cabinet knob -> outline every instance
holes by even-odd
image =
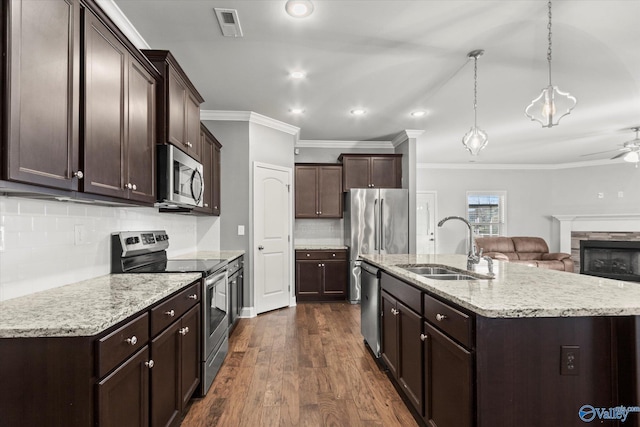
[[[134,184],[133,183],[132,188],[133,190],[137,190],[137,186]]]
[[[137,344],[138,340],[136,336],[135,335],[130,338],[128,338],[125,340],[128,344],[132,345],[132,346]]]
[[[145,362],[145,366],[146,366],[151,369],[154,365],[154,361],[152,360],[148,360],[150,361]]]
[[[171,317],[174,317],[175,316],[175,312],[174,310],[170,310],[170,311],[165,312],[165,314]]]
[[[332,256],[335,257],[336,255],[337,254],[333,253]]]
[[[424,340],[428,339],[428,335],[422,334],[420,334],[420,337],[421,341],[426,341]]]
[[[204,203],[204,207],[208,207],[209,206],[208,203]]]
[[[437,313],[436,316],[436,320],[438,321],[442,321],[448,318],[447,317],[447,316],[443,314]]]
[[[258,246],[258,250],[262,251],[264,248],[264,246],[260,245]]]
[[[398,315],[399,313],[399,311],[393,308],[391,308],[391,311],[393,315]]]
[[[191,299],[196,300],[198,298],[197,294],[191,294],[193,295],[188,295],[188,298]]]
[[[214,206],[214,209],[218,209],[218,206]]]
[[[130,189],[128,190],[132,189],[132,184],[130,183],[128,183],[125,185],[125,189]]]
[[[179,330],[179,334],[183,335],[183,336],[187,334],[189,332],[189,328],[187,327],[185,327]]]
[[[310,257],[310,254],[308,253],[305,255],[308,257]]]
[[[84,175],[82,171],[78,170],[80,171],[73,172],[73,177],[74,177],[80,180],[81,179],[83,179]]]

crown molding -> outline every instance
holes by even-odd
[[[414,139],[421,135],[426,131],[422,130],[413,130],[407,129],[399,133],[391,142],[394,148],[398,147],[400,145],[409,139]]]
[[[597,160],[596,161],[564,163],[556,164],[490,164],[468,163],[417,163],[417,169],[435,169],[476,170],[556,170],[600,166],[610,165],[618,163],[627,163],[623,161]]]
[[[236,111],[214,110],[201,110],[200,115],[200,120],[221,121],[244,121],[260,125],[284,132],[291,135],[299,135],[300,128],[251,111]]]
[[[114,23],[138,49],[151,49],[150,45],[145,40],[117,5],[114,0],[95,0],[100,7],[109,17]]]
[[[391,141],[355,141],[333,140],[299,140],[295,145],[296,148],[328,148],[351,149],[355,148],[372,149],[392,149],[393,147]]]

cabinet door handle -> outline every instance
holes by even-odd
[[[193,295],[188,295],[188,298],[191,299],[196,300],[198,298],[197,294],[191,294]]]
[[[442,321],[448,318],[447,317],[447,316],[443,314],[437,313],[436,316],[436,320],[438,321]]]
[[[185,335],[189,332],[189,328],[188,327],[184,327],[186,328],[183,328],[179,330],[179,334],[183,335],[183,336]]]
[[[145,367],[146,365],[149,369],[153,368],[154,364],[154,361],[152,360],[148,360],[150,361],[145,362]]]
[[[135,335],[130,338],[128,338],[125,340],[128,344],[132,345],[132,346],[137,344],[138,340],[136,336]]]
[[[83,179],[84,175],[82,171],[78,170],[80,171],[73,172],[73,177],[74,177],[80,180],[81,179]]]
[[[420,338],[422,342],[423,341],[424,342],[427,338],[428,340],[428,335],[422,334],[420,334]]]
[[[170,311],[165,312],[165,315],[169,315],[167,316],[173,317],[175,316],[175,312],[174,310],[170,310]]]

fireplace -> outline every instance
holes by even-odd
[[[580,241],[580,273],[583,274],[614,279],[618,280],[640,282],[640,241],[586,240]]]

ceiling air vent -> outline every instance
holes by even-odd
[[[233,9],[214,8],[215,13],[222,32],[223,36],[228,37],[243,37],[242,29],[241,28],[238,17],[237,10]]]

